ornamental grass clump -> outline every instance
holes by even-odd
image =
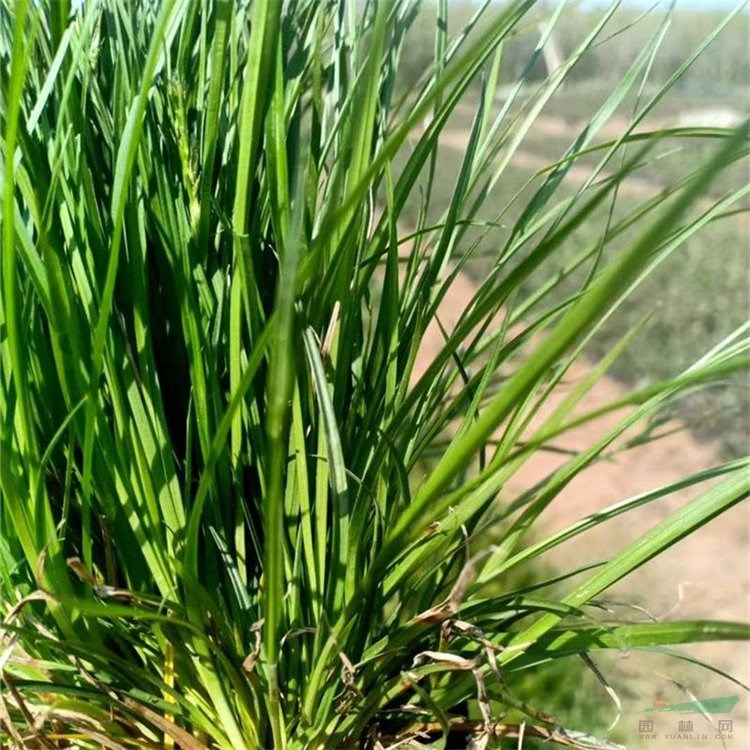
[[[2,85],[2,304],[0,308],[0,593],[0,742],[22,748],[339,748],[473,736],[481,744],[518,733],[588,746],[593,742],[515,696],[504,676],[575,654],[748,636],[745,625],[722,622],[612,623],[589,606],[601,592],[748,495],[748,460],[735,460],[626,501],[547,539],[538,539],[538,518],[568,483],[678,396],[742,370],[748,363],[748,327],[724,339],[693,365],[610,406],[585,409],[586,393],[638,331],[632,331],[551,414],[542,408],[597,331],[645,276],[703,227],[737,211],[748,188],[713,196],[711,181],[747,154],[748,128],[647,129],[646,117],[700,55],[698,48],[655,93],[643,88],[668,26],[668,14],[562,158],[536,176],[511,224],[500,205],[493,221],[479,220],[483,200],[498,184],[536,118],[579,60],[616,30],[613,4],[553,71],[539,80],[537,64],[566,3],[550,13],[525,72],[498,100],[505,40],[538,27],[533,1],[481,5],[465,30],[448,37],[448,0],[435,4],[433,60],[413,87],[400,86],[399,59],[419,11],[412,1],[301,0],[85,2],[6,0],[0,6]],[[594,525],[677,490],[710,481],[707,490],[555,598],[499,587],[521,565]],[[712,141],[711,159],[685,165],[683,177],[621,216],[612,212],[620,184],[646,165],[663,137]],[[527,460],[575,427],[625,407],[620,422],[511,504],[502,490]],[[493,245],[493,265],[437,354],[418,372],[423,341],[444,297],[477,248],[476,230]],[[428,222],[442,131],[459,103],[477,105],[452,197],[438,222]],[[598,222],[598,237],[530,294],[525,286],[584,224]],[[638,106],[616,140],[597,137],[611,116],[635,92]],[[560,187],[580,156],[599,158],[586,183],[563,195]],[[405,227],[402,213],[417,194],[421,208],[416,226]],[[554,297],[567,277],[586,268],[576,292]],[[485,543],[488,528],[503,528],[501,539]],[[501,722],[510,710],[524,720]]]

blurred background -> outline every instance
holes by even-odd
[[[737,4],[720,0],[685,0],[675,3],[623,1],[595,48],[585,55],[534,121],[486,201],[480,219],[497,225],[468,231],[465,242],[479,244],[475,255],[439,312],[446,327],[454,326],[473,291],[472,280],[485,277],[526,201],[540,182],[542,169],[561,159],[646,46],[672,4],[674,15],[651,62],[647,81],[633,88],[596,137],[599,144],[621,136],[642,104],[658,94],[717,27],[726,24],[696,62],[669,85],[669,90],[637,128],[730,128],[745,120],[750,109],[750,20],[747,3],[726,23]],[[620,654],[596,660],[599,673],[578,662],[539,672],[514,686],[572,726],[636,747],[750,748],[746,686],[750,672],[750,652],[745,644],[712,644],[686,649],[682,662],[657,654]],[[746,198],[728,215],[709,223],[635,290],[587,349],[589,367],[639,324],[644,327],[583,405],[588,410],[682,371],[750,318],[750,229]],[[572,483],[547,513],[545,532],[555,531],[596,510],[685,475],[746,454],[750,445],[750,383],[744,374],[667,406],[662,417],[612,456]],[[750,518],[743,504],[616,587],[610,601],[599,603],[619,618],[666,620],[672,618],[750,619]],[[507,117],[521,111],[536,87],[569,56],[610,4],[605,2],[570,3],[562,13],[542,54],[533,59],[546,23],[560,5],[552,1],[539,3],[535,17],[503,48],[499,94],[492,107],[499,113],[516,82],[526,73],[528,82]],[[615,204],[602,207],[593,221],[579,229],[553,262],[561,272],[580,248],[597,238],[606,224],[617,221],[698,165],[716,146],[708,138],[664,139],[638,170],[620,186]],[[530,577],[567,571],[594,555],[605,559],[693,496],[685,491],[647,507],[620,526],[609,524],[560,549],[552,571],[528,571]],[[479,81],[474,100],[463,101],[442,134],[429,222],[436,222],[449,204],[479,101]],[[416,87],[432,60],[437,3],[426,2],[404,48],[402,68],[404,92]],[[596,436],[589,430],[560,445],[561,455],[547,454],[532,461],[503,493],[509,503],[562,462],[563,454],[591,444]],[[732,695],[740,697],[730,716],[712,717],[644,712],[653,705]],[[750,183],[747,159],[726,173],[697,211],[704,211],[715,199]],[[585,187],[601,153],[578,159],[560,187],[561,198]],[[477,11],[478,3],[448,0],[449,39],[462,32]],[[550,307],[580,286],[589,270],[571,274]],[[694,736],[670,739],[682,720],[693,720]],[[548,264],[539,276],[528,281],[530,295],[551,276]],[[417,194],[406,218],[416,224],[421,205]],[[655,739],[641,732],[641,719],[654,721]],[[568,387],[587,375],[585,364],[571,374]],[[732,721],[732,732],[719,735],[717,719]],[[619,248],[636,234],[624,231]],[[690,658],[711,666],[708,670],[687,662]],[[469,33],[482,34],[482,20]],[[657,441],[643,445],[644,437],[658,437]]]

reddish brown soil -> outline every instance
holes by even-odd
[[[638,604],[658,619],[702,619],[750,621],[750,517],[747,503],[742,503],[617,584],[607,595],[608,601]],[[741,700],[730,716],[713,716],[713,723],[731,718],[733,725],[732,737],[725,740],[727,748],[741,750],[749,748],[748,695],[742,688],[704,669],[655,654],[632,652],[595,657],[624,704],[620,723],[631,748],[722,748],[715,729],[704,717],[670,713],[641,713],[659,697],[673,704],[694,699],[671,680],[677,680],[698,699],[739,695]],[[626,450],[586,470],[560,494],[543,516],[538,534],[556,531],[597,510],[641,492],[722,462],[715,446],[700,442],[687,430],[682,430],[655,442]],[[547,560],[562,570],[571,570],[585,562],[608,559],[697,494],[701,489],[677,493],[618,518],[579,537],[556,550]],[[682,650],[734,675],[746,685],[750,680],[750,646],[740,641],[686,647]],[[508,502],[560,465],[566,458],[555,453],[539,453],[514,476],[502,493],[501,502]],[[477,289],[467,276],[459,274],[439,310],[442,326],[451,331]],[[577,449],[589,446],[619,419],[623,413],[611,415],[580,428],[559,441],[565,448]],[[583,405],[586,410],[614,401],[628,391],[623,384],[604,377],[587,396]],[[445,339],[435,323],[428,329],[417,364],[417,377],[440,350]],[[589,372],[589,364],[579,361],[545,407],[545,414],[555,407],[569,389]],[[444,146],[463,149],[466,144],[466,132],[448,131],[440,138]],[[679,722],[693,720],[693,736],[688,739],[669,739],[664,734],[678,732]],[[653,719],[657,739],[639,740],[639,720]],[[614,717],[616,710],[604,691],[593,700],[601,706],[603,716]],[[531,155],[515,155],[532,170],[544,166]],[[646,617],[643,613],[616,606],[618,613],[634,619]],[[623,189],[643,194],[640,181],[625,183]],[[584,167],[570,178],[579,182],[587,178]]]
[[[750,621],[750,517],[745,502],[721,516],[618,584],[606,595],[607,601],[638,604],[656,619],[705,619]],[[740,694],[740,703],[729,718],[733,721],[733,734],[727,748],[748,748],[748,696],[741,688],[703,669],[657,655],[630,652],[596,657],[622,701],[624,734],[638,747],[638,721],[653,717],[659,739],[642,743],[642,747],[667,748],[674,742],[681,748],[721,748],[713,729],[701,715],[687,717],[673,713],[640,714],[660,696],[669,704],[692,699],[670,680],[677,680],[700,699]],[[714,446],[702,443],[684,429],[651,443],[625,450],[583,472],[556,499],[544,514],[539,534],[556,531],[611,504],[722,462]],[[584,563],[608,559],[700,492],[700,488],[679,492],[597,527],[558,548],[546,561],[561,570],[571,570]],[[743,642],[701,644],[683,650],[730,673],[747,685],[750,674],[750,647]],[[509,482],[500,501],[508,502],[562,464],[566,457],[546,451],[535,456]],[[459,274],[439,309],[439,318],[449,332],[460,319],[462,311],[476,290],[469,277]],[[572,449],[588,447],[623,416],[621,411],[579,428],[559,440],[561,446]],[[606,377],[591,389],[582,406],[587,410],[614,401],[628,392],[624,385]],[[417,364],[417,374],[421,374],[443,345],[443,335],[435,323],[428,329]],[[564,384],[553,393],[541,416],[547,415],[591,368],[581,361],[572,367]],[[676,732],[679,720],[693,719],[696,738],[692,740],[666,740],[663,733]],[[600,698],[603,715],[614,717],[616,711],[603,690]],[[614,605],[619,614],[634,619],[644,618],[645,614]]]

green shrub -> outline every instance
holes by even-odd
[[[480,10],[481,31],[467,39],[446,34],[447,1],[438,3],[432,73],[399,100],[399,56],[416,12],[407,1],[308,0],[88,2],[72,12],[65,1],[1,4],[3,182],[0,416],[2,673],[0,740],[24,747],[334,748],[372,744],[419,734],[437,740],[471,733],[488,742],[502,713],[511,712],[502,732],[512,735],[526,716],[528,734],[581,744],[542,709],[518,699],[502,677],[601,649],[747,637],[745,625],[719,622],[621,623],[597,620],[591,604],[602,591],[748,495],[747,460],[721,465],[598,514],[596,524],[688,485],[715,479],[706,491],[556,600],[537,593],[544,580],[498,591],[495,582],[588,525],[533,543],[526,537],[557,493],[627,430],[637,429],[680,395],[747,367],[747,325],[685,369],[630,395],[622,422],[510,507],[497,494],[526,460],[568,430],[607,411],[573,411],[639,329],[634,327],[560,407],[540,422],[535,416],[604,322],[643,279],[705,225],[737,207],[745,186],[703,203],[720,173],[747,154],[748,128],[632,132],[692,62],[653,97],[644,97],[623,137],[596,148],[610,177],[562,195],[559,183],[622,99],[644,82],[664,29],[657,28],[564,160],[551,168],[500,236],[492,265],[462,318],[421,377],[413,374],[421,343],[451,282],[475,251],[468,234],[485,196],[502,180],[527,129],[578,60],[607,32],[612,11],[578,43],[563,67],[534,86],[523,107],[516,108],[524,78],[499,115],[490,111],[503,62],[502,43],[525,24],[532,0]],[[627,176],[647,163],[654,142],[689,135],[713,142],[710,159],[688,167],[675,184],[610,222],[597,218]],[[452,111],[477,80],[482,94],[448,207],[437,223],[428,223],[439,134]],[[545,302],[566,278],[556,272],[532,294],[522,293],[528,277],[549,267],[576,230],[595,222],[598,230],[570,262],[590,272],[550,310]],[[428,180],[412,230],[400,223],[426,169]],[[502,516],[503,538],[487,548],[482,531]]]
[[[747,99],[750,64],[750,49],[747,44],[748,18],[746,11],[722,31],[719,43],[711,46],[673,88],[672,94],[681,95],[738,107]],[[600,42],[592,46],[567,77],[570,84],[589,87],[599,85],[610,89],[617,84],[639,51],[650,42],[655,17],[664,10],[659,7],[634,7],[636,3],[621,3],[614,16],[610,31],[600,36]],[[706,2],[700,10],[690,10],[679,3],[670,13],[670,23],[660,47],[659,55],[652,62],[649,77],[652,84],[662,85],[683,62],[687,51],[698,46],[722,20],[723,11],[711,7],[712,3]],[[537,80],[545,75],[546,67],[542,58],[527,72],[527,66],[539,42],[540,27],[556,2],[539,2],[504,42],[504,61],[501,71],[501,83],[512,84],[524,73]],[[410,29],[399,72],[405,87],[411,85],[430,66],[432,59],[435,4],[424,2],[420,16]],[[569,4],[554,31],[555,42],[564,56],[572,53],[578,45],[582,34],[592,29],[607,10],[606,3]],[[455,36],[471,21],[481,4],[475,0],[450,0],[449,32]],[[480,33],[487,23],[486,17],[477,20],[475,33]],[[576,108],[576,102],[569,102],[568,107]]]

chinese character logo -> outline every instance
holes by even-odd
[[[724,732],[731,733],[733,729],[733,720],[719,720],[718,725],[719,732]]]
[[[644,733],[649,732],[653,732],[654,724],[653,720],[639,720],[639,732]]]
[[[688,720],[686,721],[679,721],[678,726],[678,732],[693,732],[693,720]]]

